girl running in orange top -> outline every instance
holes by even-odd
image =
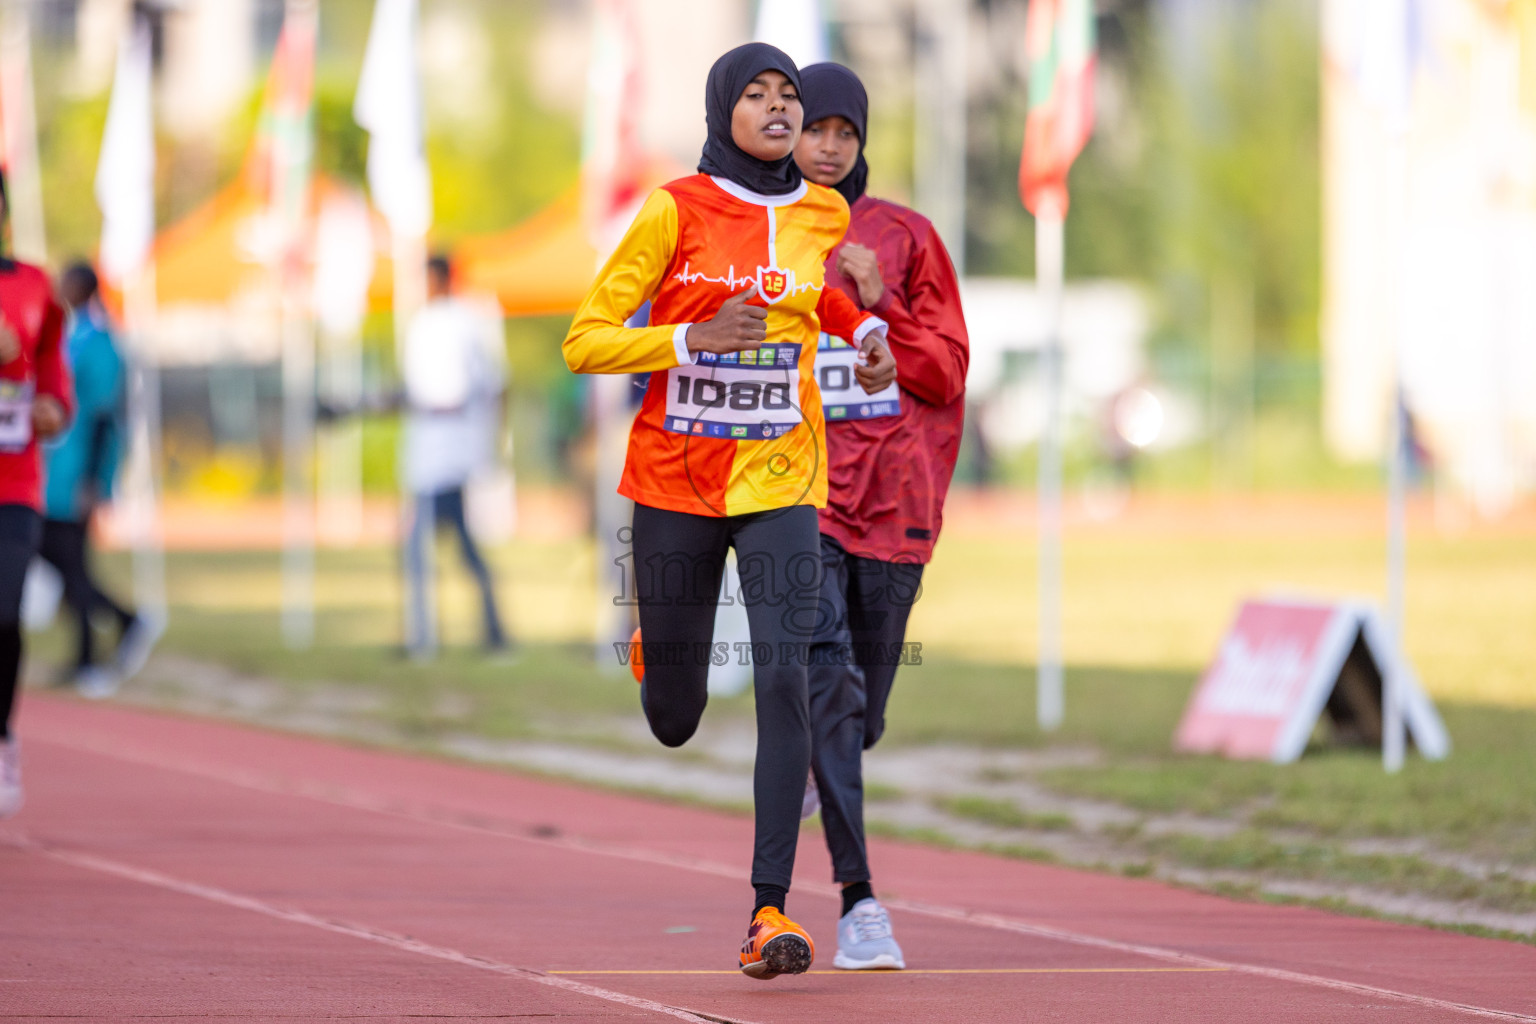
[[[848,225],[848,205],[835,191],[804,182],[791,156],[801,128],[798,69],[784,53],[765,44],[748,44],[724,54],[711,69],[706,89],[707,139],[697,174],[654,191],[584,299],[562,348],[569,368],[578,373],[652,373],[646,396],[633,426],[620,492],[635,500],[632,540],[644,658],[641,701],[653,733],[667,746],[679,746],[694,734],[706,703],[710,660],[742,655],[713,644],[713,626],[727,548],[735,548],[753,643],[758,739],[754,784],[756,835],[752,876],[757,902],[739,960],[743,971],[756,979],[806,971],[815,953],[809,936],[784,915],[811,748],[807,682],[808,647],[816,631],[820,575],[817,510],[827,503],[827,461],[820,396],[812,371],[822,326],[861,347],[858,381],[873,393],[895,380],[895,363],[883,341],[885,323],[824,284],[824,261]],[[649,299],[651,327],[627,328],[623,324]]]

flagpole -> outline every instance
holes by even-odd
[[[124,291],[124,324],[130,357],[127,409],[130,446],[124,476],[128,532],[132,543],[132,567],[134,599],[139,613],[160,630],[168,621],[164,544],[159,512],[159,489],[154,456],[162,450],[160,407],[161,403],[160,370],[151,340],[157,313],[155,265],[151,261],[128,282]]]
[[[282,636],[288,649],[308,649],[315,639],[314,581],[315,577],[315,499],[310,483],[310,469],[314,448],[314,373],[315,361],[313,327],[292,294],[294,286],[286,282],[283,289],[281,372],[283,393],[283,478],[284,494],[282,518],[284,543],[282,580]]]
[[[155,459],[162,449],[160,422],[160,368],[151,341],[157,315],[154,255],[154,163],[151,34],[146,17],[136,10],[125,27],[119,49],[94,189],[103,216],[99,263],[103,277],[123,290],[125,327],[131,359],[128,386],[129,454],[124,470],[124,511],[133,545],[134,592],[140,615],[160,630],[167,620],[163,539],[160,529]]]
[[[270,171],[271,209],[281,226],[281,246],[277,255],[276,278],[281,327],[281,368],[283,399],[283,484],[282,637],[287,649],[308,649],[315,639],[315,497],[311,477],[315,448],[315,337],[307,306],[304,273],[308,265],[308,228],[311,142],[307,114],[300,118],[292,108],[293,96],[268,97],[274,121]],[[298,59],[313,60],[313,42],[318,32],[317,0],[286,0],[284,18],[286,73],[296,74],[293,40],[302,40]]]
[[[1040,445],[1037,484],[1039,535],[1039,561],[1038,574],[1039,620],[1037,682],[1037,719],[1041,731],[1053,731],[1061,725],[1064,715],[1064,680],[1061,635],[1062,458],[1063,352],[1061,325],[1064,284],[1064,218],[1057,208],[1042,208],[1036,219],[1036,283],[1046,316],[1047,332],[1042,352],[1042,369],[1045,398],[1045,416]]]
[[[366,172],[373,201],[389,223],[393,261],[393,305],[397,357],[403,354],[410,321],[425,300],[425,240],[432,218],[430,172],[426,160],[417,56],[418,0],[377,0],[354,104],[354,118],[370,135]],[[435,533],[431,519],[431,501],[423,501],[424,554],[428,560],[421,580],[423,593],[413,606],[424,611],[423,619],[414,626],[405,547],[408,542],[413,500],[408,478],[400,474],[402,603],[405,645],[414,658],[430,658],[436,651],[435,577],[430,562]]]
[[[435,657],[438,646],[435,546],[436,531],[434,502],[430,500],[416,501],[406,474],[402,472],[399,480],[400,498],[399,521],[403,600],[401,604],[405,646],[415,660],[429,660]],[[393,268],[393,321],[398,365],[403,366],[407,338],[412,318],[425,302],[425,240],[423,236],[391,227],[391,241]],[[418,583],[422,591],[413,603],[407,561],[411,534],[417,515],[425,521],[418,527],[423,537],[420,555],[422,562]],[[422,611],[420,621],[413,621],[415,606]]]
[[[1408,468],[1407,410],[1403,379],[1403,336],[1406,326],[1404,303],[1406,296],[1408,212],[1411,206],[1409,152],[1406,114],[1402,124],[1394,126],[1389,152],[1399,187],[1396,253],[1390,264],[1393,283],[1387,290],[1390,302],[1389,327],[1391,334],[1392,389],[1390,402],[1387,513],[1386,618],[1395,664],[1404,661],[1404,599],[1406,583],[1406,499]],[[1406,727],[1402,673],[1396,670],[1383,674],[1382,687],[1383,728],[1382,751],[1384,771],[1397,774],[1403,767],[1406,745]]]

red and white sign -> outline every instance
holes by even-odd
[[[1423,755],[1436,760],[1448,754],[1449,740],[1433,706],[1422,691],[1405,660],[1397,655],[1374,611],[1365,605],[1269,600],[1244,603],[1192,698],[1175,736],[1175,749],[1188,752],[1219,753],[1231,758],[1290,762],[1302,754],[1357,639],[1361,640],[1387,686],[1396,685],[1402,695],[1408,732]]]

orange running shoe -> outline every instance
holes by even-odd
[[[763,907],[755,916],[740,951],[740,965],[743,973],[758,980],[768,980],[783,974],[802,974],[808,970],[814,960],[814,944],[806,932],[797,924],[785,917],[777,907]]]
[[[630,642],[630,666],[637,683],[643,682],[644,670],[641,642],[641,629],[637,626],[632,635]]]

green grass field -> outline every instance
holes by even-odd
[[[1409,653],[1442,710],[1456,749],[1442,764],[1411,758],[1401,775],[1386,776],[1374,751],[1317,745],[1297,764],[1279,766],[1175,755],[1169,743],[1184,702],[1240,598],[1274,589],[1353,594],[1379,590],[1381,543],[1346,529],[1179,525],[1123,530],[1102,525],[1069,532],[1066,556],[1067,717],[1059,732],[1043,736],[1033,723],[1034,559],[1030,535],[961,525],[942,541],[908,633],[923,646],[923,664],[901,670],[885,748],[915,748],[938,744],[1006,750],[1081,750],[1089,756],[1031,772],[1027,781],[1065,799],[1103,802],[1128,811],[1135,820],[1094,834],[1116,851],[1118,871],[1234,871],[1261,878],[1373,885],[1384,890],[1519,912],[1536,911],[1536,629],[1536,536],[1417,536],[1410,551]],[[317,589],[318,643],[309,651],[288,651],[279,642],[279,558],[272,552],[171,553],[168,565],[172,620],[161,651],[265,680],[298,702],[323,691],[335,706],[369,720],[391,741],[428,750],[446,734],[613,744],[594,724],[636,714],[634,687],[627,671],[597,663],[587,638],[594,607],[593,552],[584,541],[509,544],[492,552],[506,610],[525,648],[512,665],[484,660],[476,650],[474,595],[450,556],[444,556],[443,624],[447,649],[438,661],[423,665],[399,657],[399,588],[392,551],[321,551]],[[1049,835],[1089,831],[1071,816],[988,795],[959,795],[941,801],[952,816]],[[1222,835],[1158,831],[1157,821],[1182,815],[1231,824]],[[58,661],[65,639],[57,626],[33,642],[38,664]],[[711,717],[750,722],[750,696],[714,702]],[[126,558],[106,555],[107,575],[126,578]],[[1207,887],[1233,888],[1225,876]]]

